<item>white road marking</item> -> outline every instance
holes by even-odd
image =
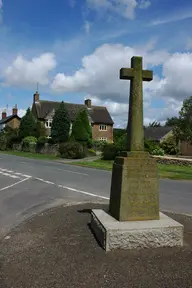
[[[17,172],[14,172],[14,171],[2,168],[0,168],[0,174],[2,174],[2,175],[10,177],[15,179],[18,178],[18,179],[22,177],[29,178],[32,176],[25,174]]]
[[[66,172],[76,174],[87,176],[89,176],[89,175],[84,173],[78,172],[73,171],[64,169],[56,168],[54,169],[56,170]]]
[[[109,197],[107,197],[95,194],[80,190],[73,188],[67,186],[59,185],[55,183],[45,180],[41,178],[35,178],[35,179],[47,184],[50,184],[55,185],[60,188],[66,189],[74,192],[79,193],[90,196],[99,198],[107,200],[109,200]]]
[[[19,181],[11,185],[9,185],[5,187],[0,189],[0,192],[8,189],[17,185],[26,181],[30,179],[31,177],[30,178],[26,178]]]

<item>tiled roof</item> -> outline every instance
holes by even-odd
[[[3,124],[7,123],[8,121],[12,119],[14,115],[9,115],[11,116],[8,116],[0,120],[0,125]]]
[[[168,133],[174,128],[171,127],[148,127],[144,129],[144,133],[145,139],[149,139],[160,140]]]
[[[113,124],[113,121],[106,107],[98,106],[90,106],[92,107],[88,109],[88,114],[89,114],[93,122],[96,123]],[[37,117],[40,119],[44,119],[48,113],[54,109],[58,109],[57,108],[60,103],[61,102],[59,102],[40,100],[34,104],[36,107]],[[66,106],[69,113],[70,120],[73,121],[75,120],[76,116],[80,109],[88,107],[86,105],[69,103],[64,102]]]

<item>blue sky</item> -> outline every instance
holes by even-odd
[[[192,22],[192,4],[190,0],[118,0],[55,0],[54,2],[45,0],[2,0],[2,8],[0,0],[0,82],[0,110],[7,106],[11,107],[17,103],[21,113],[32,104],[32,96],[39,81],[39,90],[42,99],[59,100],[76,103],[82,103],[85,97],[90,97],[95,104],[106,105],[114,118],[117,126],[124,126],[127,120],[127,108],[129,83],[118,79],[119,68],[123,65],[129,66],[131,56],[144,56],[144,66],[153,70],[154,74],[154,80],[144,85],[145,123],[155,119],[162,121],[169,117],[176,115],[184,98],[190,96],[192,90],[189,75],[192,71],[192,34],[191,30]],[[186,79],[180,79],[186,74]],[[182,69],[178,68],[181,63]]]

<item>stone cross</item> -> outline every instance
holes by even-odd
[[[143,81],[151,81],[153,78],[153,72],[150,70],[143,70],[142,57],[135,56],[131,58],[131,68],[120,68],[120,79],[131,80],[130,87],[129,110],[129,115],[127,131],[128,137],[128,151],[144,151],[144,138],[143,115]]]

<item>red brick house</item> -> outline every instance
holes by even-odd
[[[11,127],[13,129],[19,128],[20,123],[21,119],[18,115],[18,109],[16,104],[15,106],[12,110],[12,115],[7,116],[6,108],[2,113],[2,119],[0,121],[0,131],[6,127],[7,126]]]
[[[87,109],[90,123],[92,127],[92,135],[94,140],[101,140],[109,142],[113,142],[113,125],[114,123],[106,107],[92,105],[91,100],[87,99],[83,104],[79,104],[67,103],[65,102],[69,115],[71,122],[71,127],[80,109],[85,108]],[[58,106],[61,103],[59,102],[44,100],[40,100],[40,96],[38,92],[36,92],[33,97],[32,111],[35,117],[41,121],[45,126],[47,130],[47,136],[49,136],[51,131],[51,126],[53,117]]]

